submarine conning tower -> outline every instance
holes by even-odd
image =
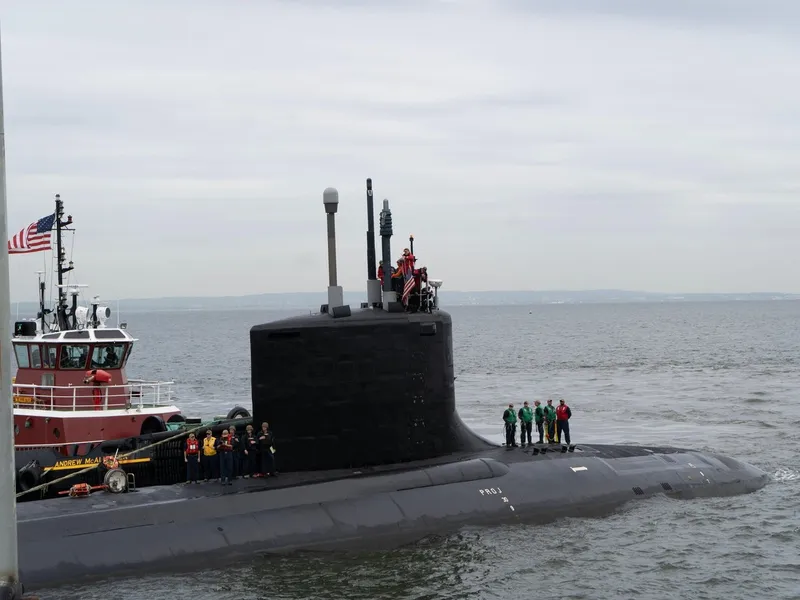
[[[275,434],[280,471],[289,471],[358,468],[433,458],[494,447],[467,428],[456,412],[451,316],[438,308],[438,280],[420,281],[416,289],[398,302],[396,292],[391,292],[391,269],[380,284],[376,278],[371,179],[367,181],[368,226],[367,239],[367,300],[357,310],[343,304],[343,289],[337,285],[335,215],[338,209],[338,192],[330,187],[322,193],[327,217],[329,273],[328,304],[322,306],[318,314],[294,317],[255,326],[250,330],[253,414],[255,430],[266,420]],[[383,265],[392,265],[389,240],[393,232],[388,200],[384,200],[380,221]]]

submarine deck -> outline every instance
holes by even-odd
[[[91,512],[160,503],[180,502],[186,500],[243,494],[296,487],[306,485],[367,478],[373,476],[405,473],[451,463],[465,462],[477,458],[494,460],[505,465],[536,460],[557,460],[578,455],[609,459],[688,452],[694,451],[672,447],[629,446],[617,445],[573,445],[574,452],[566,451],[567,447],[559,444],[536,444],[525,448],[497,447],[488,451],[457,453],[427,460],[366,468],[280,473],[277,477],[237,479],[229,486],[222,486],[216,481],[195,484],[181,483],[171,485],[149,486],[125,493],[96,492],[87,497],[69,498],[55,498],[22,503],[17,506],[17,522],[26,522]]]
[[[521,449],[503,447],[369,469],[287,473],[268,479],[238,479],[230,487],[214,483],[146,487],[130,493],[116,494],[101,492],[82,498],[40,500],[17,506],[20,576],[29,588],[156,570],[195,569],[209,563],[218,567],[237,558],[277,552],[396,547],[435,533],[445,533],[466,525],[495,525],[507,522],[548,522],[561,517],[587,517],[604,515],[631,500],[666,495],[678,499],[735,495],[760,490],[770,479],[765,472],[735,459],[708,452],[662,447],[581,445],[565,452],[560,444]]]

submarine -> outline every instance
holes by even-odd
[[[253,423],[268,421],[275,432],[278,476],[237,481],[231,487],[212,484],[151,486],[121,493],[100,492],[81,498],[48,499],[17,505],[19,572],[27,590],[159,570],[195,569],[265,553],[395,547],[466,526],[548,522],[563,517],[592,517],[607,514],[629,502],[665,495],[675,500],[751,493],[766,486],[770,477],[758,468],[728,456],[682,448],[591,444],[537,445],[524,448],[497,446],[464,425],[456,409],[452,316],[439,307],[439,280],[427,279],[427,269],[415,269],[409,278],[391,276],[392,214],[386,199],[380,214],[383,278],[376,276],[375,227],[372,182],[367,179],[367,301],[356,307],[345,305],[337,277],[335,220],[339,193],[331,187],[322,193],[327,223],[329,281],[327,302],[317,313],[256,325],[250,331]]]

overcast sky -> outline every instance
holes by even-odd
[[[272,2],[191,0],[84,1],[4,0],[2,16],[9,235],[52,211],[54,194],[60,193],[76,224],[73,279],[105,298],[236,294],[324,290],[327,283],[325,221],[321,192],[329,185],[339,188],[339,281],[347,290],[364,289],[366,216],[364,181],[372,176],[377,200],[390,199],[394,220],[393,254],[398,254],[413,232],[420,261],[450,290],[618,288],[669,292],[800,291],[800,169],[800,2],[716,0],[631,1],[557,0]],[[44,267],[44,255],[11,256],[12,300],[36,298],[36,271]]]

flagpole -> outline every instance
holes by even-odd
[[[5,251],[0,252],[0,598],[10,600],[21,596],[18,572],[17,524],[16,513],[16,480],[14,470],[14,447],[13,416],[11,386],[11,333],[10,328],[11,312],[8,245]],[[0,228],[4,239],[8,240],[7,213],[5,144],[3,102],[2,54],[0,50]]]

